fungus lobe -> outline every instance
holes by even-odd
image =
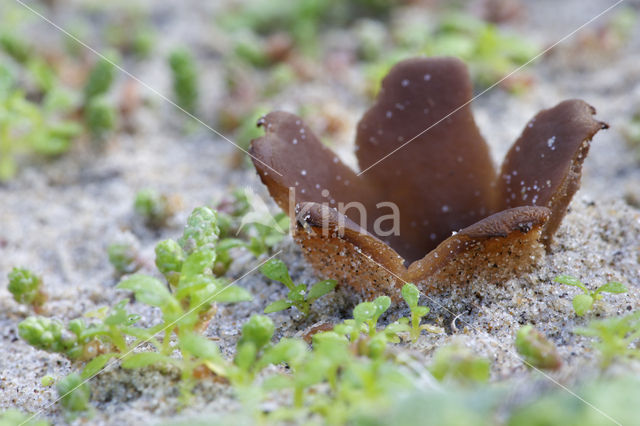
[[[580,100],[568,100],[537,114],[528,124],[507,155],[498,174],[492,164],[488,147],[476,125],[469,105],[472,95],[472,88],[466,66],[456,58],[415,58],[398,63],[384,79],[376,104],[366,112],[357,127],[356,146],[360,175],[343,164],[331,150],[323,145],[298,116],[284,112],[272,112],[260,120],[266,135],[253,141],[250,149],[257,172],[273,198],[295,221],[294,237],[317,272],[351,286],[367,298],[383,293],[396,297],[403,283],[410,280],[426,291],[451,284],[469,282],[473,276],[516,275],[529,267],[542,244],[548,245],[580,183],[581,167],[593,136],[607,125],[594,119],[595,109]],[[399,213],[399,232],[390,235],[375,228],[381,217],[380,203],[393,203]]]

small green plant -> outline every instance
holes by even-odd
[[[251,207],[254,200],[250,199],[250,194],[247,190],[237,189],[232,192],[231,196],[224,199],[215,207],[218,213],[221,240],[219,255],[222,269],[227,269],[224,263],[231,261],[227,253],[222,252],[222,248],[229,249],[236,247],[244,247],[256,257],[266,253],[283,239],[289,227],[289,218],[285,213],[281,212],[272,216],[269,211],[252,211]]]
[[[256,42],[246,41],[259,36],[266,36],[278,31],[286,31],[295,43],[297,49],[306,55],[312,56],[318,53],[320,34],[321,29],[328,26],[340,27],[346,24],[358,17],[387,15],[391,9],[393,2],[362,0],[356,0],[349,2],[342,2],[338,0],[319,1],[315,0],[301,0],[294,2],[283,0],[261,0],[245,4],[227,13],[221,15],[219,22],[222,27],[231,32],[236,40],[241,39],[245,48],[236,53],[243,59],[247,60],[256,67],[263,65],[262,58],[255,46]]]
[[[110,52],[97,60],[90,72],[84,88],[84,104],[88,105],[90,101],[96,97],[106,94],[111,87],[114,81],[116,73],[116,68],[114,64],[118,61],[116,52]]]
[[[8,32],[0,33],[0,48],[9,56],[17,62],[21,64],[26,64],[33,56],[33,50],[31,46],[20,38]]]
[[[273,302],[266,307],[264,311],[266,313],[276,312],[295,307],[305,316],[309,315],[311,306],[317,299],[327,294],[333,290],[337,283],[335,280],[323,280],[313,284],[308,291],[306,284],[296,284],[292,281],[285,263],[278,259],[271,259],[260,268],[262,274],[271,279],[279,282],[285,285],[289,291],[287,298]]]
[[[56,381],[54,377],[50,375],[46,375],[42,377],[40,382],[43,387],[48,387],[53,385]]]
[[[170,200],[166,195],[162,194],[155,190],[146,188],[137,192],[134,203],[134,210],[144,221],[148,226],[157,228],[165,225],[168,220],[174,213],[174,208]]]
[[[0,412],[0,426],[13,426],[17,425],[26,426],[48,426],[50,422],[43,420],[36,418],[32,418],[32,415],[23,413],[16,409],[8,409]]]
[[[198,70],[194,59],[190,52],[183,48],[172,51],[169,57],[169,63],[172,73],[174,95],[178,105],[191,113],[195,112],[197,106],[198,96]]]
[[[118,116],[116,110],[106,97],[102,96],[93,96],[87,103],[85,112],[85,120],[88,130],[95,139],[103,139],[116,128]]]
[[[219,236],[216,213],[208,208],[202,207],[195,209],[188,219],[183,235],[178,241],[168,240],[159,244],[156,248],[158,269],[167,277],[170,287],[153,277],[140,274],[131,275],[119,283],[118,289],[133,291],[138,302],[159,308],[162,314],[162,321],[149,328],[134,326],[140,317],[126,311],[127,299],[110,308],[103,308],[87,316],[97,319],[88,326],[82,318],[74,319],[66,325],[57,320],[43,317],[29,317],[20,323],[18,327],[20,337],[36,348],[64,354],[72,360],[88,361],[81,376],[86,379],[100,370],[111,359],[129,353],[141,342],[149,342],[157,352],[136,352],[123,358],[122,363],[123,368],[138,368],[154,365],[165,364],[177,366],[182,373],[181,388],[183,397],[187,398],[198,374],[208,371],[221,371],[224,365],[215,344],[200,334],[216,312],[215,303],[233,303],[251,299],[250,293],[240,287],[228,284],[227,280],[214,275],[213,270]],[[170,355],[178,349],[182,356],[179,360]],[[158,333],[163,335],[161,341],[157,337]]]
[[[13,296],[14,300],[21,304],[32,306],[38,312],[46,300],[47,297],[42,288],[42,278],[25,268],[20,268],[14,267],[8,275],[9,282],[8,289]]]
[[[525,325],[519,329],[516,335],[515,346],[519,354],[523,356],[528,367],[554,370],[560,368],[562,362],[555,345],[531,325]]]
[[[574,296],[572,303],[575,311],[578,316],[582,316],[587,312],[592,309],[594,302],[601,299],[602,297],[601,293],[608,293],[617,294],[626,293],[628,290],[626,286],[622,283],[613,281],[605,284],[599,287],[594,291],[589,290],[582,282],[573,276],[565,275],[560,275],[554,279],[554,281],[563,284],[577,287],[583,290],[584,293]]]
[[[427,25],[422,21],[402,21],[402,25],[392,28],[392,46],[381,59],[377,59],[366,67],[368,91],[372,96],[377,95],[382,77],[386,75],[394,63],[421,54],[429,56],[456,56],[468,64],[472,79],[477,86],[486,87],[497,82],[538,53],[538,47],[529,40],[510,33],[493,24],[474,17],[466,13],[453,13],[444,13],[438,20],[437,25]],[[522,91],[528,84],[527,78],[517,78],[513,76],[501,83],[506,88],[515,92]]]
[[[411,337],[414,342],[417,340],[422,330],[425,330],[431,332],[441,332],[441,330],[437,328],[427,324],[420,325],[422,318],[428,314],[431,309],[427,307],[418,305],[420,293],[417,287],[413,283],[408,283],[403,286],[401,292],[403,298],[409,307],[411,312]]]
[[[490,363],[488,359],[479,357],[475,355],[467,348],[457,343],[437,349],[430,370],[435,378],[442,381],[446,378],[450,378],[463,383],[483,383],[488,381],[490,374]]]
[[[90,407],[89,401],[91,394],[89,384],[77,373],[72,373],[62,379],[56,384],[56,388],[61,399],[61,404],[69,414],[74,415],[88,411]]]
[[[593,337],[597,339],[592,345],[600,351],[602,360],[603,367],[609,366],[614,359],[640,359],[640,350],[637,345],[640,341],[640,311],[621,317],[592,321],[587,327],[574,329],[574,333],[586,336]]]
[[[71,140],[81,132],[81,128],[76,123],[63,118],[67,109],[60,93],[55,91],[45,95],[41,105],[33,102],[27,98],[24,92],[17,86],[17,82],[13,75],[7,69],[0,65],[0,182],[9,180],[16,174],[18,167],[18,159],[25,155],[35,154],[50,157],[54,157],[67,151],[71,144]]]
[[[139,269],[142,265],[139,255],[140,248],[137,240],[134,235],[129,232],[125,232],[114,241],[108,245],[107,250],[109,261],[119,275],[125,274],[134,272]]]
[[[140,319],[138,315],[128,313],[125,309],[128,301],[122,300],[110,308],[105,308],[87,315],[99,319],[88,326],[83,318],[74,319],[65,325],[60,320],[37,316],[32,316],[27,318],[18,325],[19,336],[28,343],[36,348],[51,352],[63,354],[72,360],[90,360],[101,354],[115,351],[122,352],[128,350],[125,335],[140,336],[147,336],[144,329],[138,329],[132,326]]]
[[[180,245],[174,240],[164,240],[157,244],[155,248],[155,264],[159,271],[164,275],[168,282],[172,287],[176,287],[178,285],[183,264],[186,259],[186,254]]]

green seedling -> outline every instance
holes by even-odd
[[[20,323],[18,327],[18,331],[21,338],[34,347],[50,352],[65,353],[70,353],[77,341],[77,337],[63,326],[60,321],[43,317],[36,317],[32,316],[27,318]]]
[[[538,47],[528,40],[512,35],[492,24],[463,13],[450,13],[440,18],[435,26],[426,25],[422,22],[404,22],[392,31],[393,45],[381,61],[371,63],[367,71],[368,91],[372,97],[377,95],[381,80],[388,72],[392,65],[403,59],[414,57],[418,53],[430,56],[457,56],[469,65],[472,79],[477,86],[486,87],[495,83],[538,53]],[[517,92],[523,90],[528,84],[526,78],[515,79],[510,78],[502,83],[507,89]]]
[[[586,328],[577,328],[574,332],[581,335],[592,337],[597,339],[592,345],[600,351],[603,366],[607,367],[616,359],[640,359],[640,349],[637,348],[640,341],[640,312],[634,312],[634,313],[621,317],[592,321]]]
[[[242,326],[242,336],[238,343],[234,360],[235,365],[238,369],[232,376],[232,380],[239,384],[250,384],[254,377],[256,372],[257,361],[263,350],[270,342],[274,332],[275,328],[271,319],[262,315],[254,315]]]
[[[143,329],[137,329],[132,325],[139,320],[139,315],[129,314],[125,309],[127,301],[123,300],[110,309],[104,309],[95,315],[102,321],[88,325],[82,318],[74,319],[65,325],[58,320],[39,316],[28,317],[18,325],[19,336],[32,346],[49,352],[60,353],[73,360],[90,360],[103,353],[116,351],[123,352],[127,350],[127,345],[124,335],[145,335]]]
[[[140,250],[138,240],[130,233],[128,232],[123,234],[115,241],[109,244],[107,248],[108,257],[109,261],[117,273],[121,275],[134,272],[142,266],[139,255]]]
[[[288,288],[289,292],[287,298],[273,302],[266,307],[264,313],[271,313],[295,307],[305,316],[309,315],[311,306],[316,300],[332,291],[338,283],[334,280],[324,280],[316,283],[308,290],[306,284],[296,284],[292,281],[285,263],[278,259],[271,259],[262,266],[260,270],[266,277],[283,284]]]
[[[247,248],[253,255],[257,257],[267,252],[279,243],[284,237],[289,227],[289,218],[283,211],[274,215],[268,224],[259,223],[257,222],[251,223],[242,228],[242,233],[249,236],[250,240]]]
[[[18,88],[16,81],[8,70],[0,66],[0,181],[6,181],[12,178],[17,172],[17,161],[22,156],[32,154],[47,156],[56,156],[65,152],[69,149],[72,139],[80,133],[81,129],[77,124],[60,118],[65,108],[59,108],[59,103],[52,100],[60,93],[55,91],[44,97],[42,106],[27,99],[25,93]]]
[[[195,112],[198,100],[198,70],[194,58],[188,50],[181,48],[173,51],[169,57],[169,64],[172,72],[173,88],[175,98],[178,105],[182,108],[191,113]]]
[[[171,286],[172,291],[168,290],[166,285],[151,276],[136,274],[120,282],[118,288],[132,291],[138,301],[159,308],[162,313],[162,322],[144,333],[152,336],[159,332],[165,333],[162,342],[151,340],[158,352],[147,352],[134,354],[125,358],[122,365],[126,368],[138,368],[159,364],[177,365],[182,375],[181,390],[183,398],[187,399],[194,384],[196,373],[203,368],[216,374],[223,374],[228,367],[222,360],[216,345],[199,334],[204,330],[215,313],[215,303],[234,303],[251,299],[250,293],[240,287],[227,284],[226,280],[216,277],[213,272],[216,256],[216,247],[219,240],[219,232],[216,213],[205,207],[195,209],[188,219],[183,235],[177,242],[170,240],[162,241],[156,248],[156,264]],[[179,360],[170,356],[176,347],[171,345],[171,337],[174,333],[177,338],[177,346],[183,358]],[[144,337],[141,332],[136,337]]]
[[[42,288],[42,279],[27,269],[14,267],[8,275],[9,282],[8,289],[13,296],[14,300],[21,304],[32,306],[36,312],[40,310],[47,298]]]
[[[234,38],[234,45],[233,52],[236,57],[245,62],[255,67],[262,68],[270,65],[270,60],[266,50],[264,41],[259,37],[250,31],[241,31],[243,32],[238,32]]]
[[[60,400],[61,404],[68,413],[73,415],[85,412],[89,410],[90,406],[89,402],[91,394],[89,384],[83,381],[82,377],[76,373],[71,373],[56,384],[56,388],[61,399]]]
[[[245,191],[243,190],[237,189],[232,192],[230,197],[225,198],[218,203],[216,207],[218,214],[218,223],[220,231],[220,236],[223,238],[229,238],[237,235],[241,225],[242,217],[249,212],[251,207],[249,199]]]
[[[152,189],[144,189],[137,192],[134,203],[134,210],[144,221],[149,227],[158,228],[164,226],[172,215],[174,214],[174,208],[171,203],[169,197]]]
[[[422,318],[430,312],[430,308],[418,305],[420,293],[417,287],[413,283],[408,283],[403,286],[401,292],[403,298],[409,307],[411,312],[411,337],[414,342],[417,340],[422,330],[425,330],[429,332],[440,333],[443,331],[436,327],[426,324],[420,324]]]
[[[560,357],[554,344],[552,343],[542,334],[531,325],[525,325],[519,329],[516,335],[515,346],[519,354],[523,356],[525,362],[528,367],[555,370],[561,367],[562,362]]]
[[[453,344],[438,349],[435,354],[430,370],[433,375],[437,380],[442,381],[448,378],[464,383],[483,383],[488,381],[490,373],[490,363],[488,359],[479,357],[475,355],[466,347],[457,344]]]
[[[55,384],[56,380],[53,376],[49,375],[46,375],[41,378],[41,385],[44,387],[49,387]]]
[[[387,311],[391,304],[391,299],[387,296],[380,296],[371,302],[363,302],[357,305],[356,306],[353,311],[353,317],[355,324],[355,330],[360,330],[364,324],[365,327],[369,336],[374,336],[377,332],[377,323],[382,314]]]
[[[103,139],[110,133],[114,131],[117,125],[118,116],[116,111],[112,104],[103,96],[93,96],[87,103],[85,111],[85,120],[88,130],[95,139]]]
[[[216,207],[218,211],[218,222],[220,230],[220,235],[223,240],[220,245],[227,248],[244,247],[256,257],[266,253],[281,241],[289,228],[289,218],[285,213],[281,212],[272,216],[268,211],[251,210],[252,201],[247,191],[238,189],[233,192],[231,197],[222,200]],[[228,255],[220,251],[221,260],[229,260]]]
[[[105,35],[109,46],[114,46],[124,55],[132,54],[136,59],[140,60],[148,58],[154,47],[156,38],[156,33],[149,21],[150,17],[143,14],[136,10],[132,13],[125,11],[119,18],[110,23],[105,30]],[[127,28],[127,31],[123,31],[122,28]]]
[[[186,254],[180,245],[175,240],[164,240],[156,245],[155,250],[155,264],[159,271],[164,275],[168,282],[172,287],[176,287],[178,285],[183,264],[186,259]]]
[[[392,8],[392,2],[388,2],[372,0],[360,0],[349,2],[342,2],[338,0],[319,1],[315,0],[301,0],[294,2],[283,0],[261,0],[244,4],[230,12],[220,15],[219,24],[236,36],[249,31],[257,35],[267,35],[286,29],[288,35],[292,37],[298,50],[309,57],[318,54],[318,44],[321,29],[328,26],[342,26],[357,18],[369,16],[386,16]],[[241,57],[253,60],[255,56]],[[251,61],[253,65],[261,64]]]
[[[565,275],[560,275],[554,279],[554,281],[563,284],[577,287],[583,290],[584,293],[574,296],[572,303],[575,311],[578,316],[582,316],[592,308],[595,301],[602,299],[602,293],[622,294],[628,291],[627,287],[622,283],[613,281],[605,284],[599,287],[594,291],[589,290],[583,283],[573,276]]]
[[[111,52],[99,58],[91,70],[84,88],[84,103],[86,107],[92,99],[98,96],[105,95],[109,90],[114,82],[117,69],[115,65],[118,61],[117,55],[115,52]]]
[[[187,220],[187,224],[181,237],[178,242],[186,254],[190,255],[201,250],[213,250],[219,239],[220,230],[217,224],[217,214],[212,210],[206,207],[197,207],[192,213]]]
[[[31,46],[22,39],[12,34],[6,32],[0,35],[0,48],[9,56],[17,62],[21,64],[26,64],[33,56],[33,50]]]
[[[13,426],[17,425],[26,426],[49,426],[50,423],[48,421],[39,419],[29,414],[21,413],[23,412],[13,408],[0,412],[0,426]]]
[[[181,394],[186,400],[195,382],[196,376],[204,371],[214,374],[224,374],[229,363],[223,362],[216,345],[200,334],[216,312],[215,303],[233,303],[251,299],[250,293],[240,287],[228,284],[226,280],[215,276],[213,270],[219,233],[215,212],[206,207],[196,208],[190,216],[182,236],[178,241],[166,240],[156,247],[158,268],[171,284],[170,289],[157,278],[140,274],[134,274],[121,281],[117,288],[133,292],[137,301],[158,308],[162,314],[162,321],[149,328],[135,327],[140,317],[126,311],[127,299],[110,308],[103,308],[91,314],[92,322],[88,326],[81,317],[71,321],[66,325],[56,320],[40,317],[30,317],[19,324],[19,336],[33,346],[51,352],[61,353],[74,360],[88,361],[82,373],[83,378],[90,377],[104,367],[110,359],[127,354],[122,360],[123,368],[137,368],[166,364],[178,367],[181,372]],[[144,341],[152,345],[157,351],[132,353],[132,349]],[[170,355],[177,349],[182,354],[179,360]],[[163,336],[160,341],[157,337],[158,333]]]

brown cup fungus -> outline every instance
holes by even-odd
[[[488,147],[476,126],[470,107],[472,87],[466,66],[456,58],[417,58],[400,62],[385,76],[376,104],[366,112],[357,127],[356,154],[361,173],[357,173],[346,165],[311,132],[298,116],[284,112],[273,112],[260,119],[266,135],[253,141],[250,150],[258,174],[279,206],[294,218],[294,238],[319,274],[350,286],[368,299],[381,293],[396,297],[404,282],[415,282],[425,293],[454,284],[467,283],[479,276],[495,279],[515,276],[529,269],[543,246],[548,247],[580,182],[581,168],[593,136],[608,125],[593,118],[594,108],[580,100],[566,100],[552,108],[539,112],[527,125],[507,154],[498,173],[491,160]],[[395,232],[375,231],[393,210],[400,215]]]

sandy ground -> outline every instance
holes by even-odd
[[[530,375],[513,352],[513,335],[520,325],[531,322],[557,344],[565,366],[552,377],[568,385],[578,378],[593,374],[597,359],[584,338],[572,334],[570,330],[591,318],[620,315],[640,308],[640,210],[624,200],[640,199],[640,167],[618,131],[640,102],[639,28],[626,49],[594,67],[588,57],[583,65],[567,64],[568,47],[561,45],[556,52],[526,69],[536,80],[529,93],[516,97],[494,89],[472,104],[479,126],[498,162],[526,123],[539,109],[549,107],[566,98],[580,97],[597,108],[597,118],[610,123],[611,129],[597,134],[584,168],[582,189],[576,194],[551,251],[533,273],[501,283],[480,282],[423,299],[432,310],[427,319],[448,329],[446,335],[423,335],[417,344],[405,349],[420,353],[427,362],[436,347],[457,339],[493,360],[492,375],[494,379],[522,379]],[[114,289],[116,281],[106,255],[106,245],[126,229],[137,237],[149,264],[153,264],[153,246],[157,241],[178,235],[191,208],[211,202],[232,187],[249,186],[262,196],[266,194],[252,169],[229,170],[234,146],[202,128],[185,137],[179,126],[181,114],[150,93],[152,107],[138,116],[139,130],[134,136],[119,136],[101,153],[79,148],[58,161],[26,167],[20,176],[0,189],[0,283],[14,265],[24,265],[42,274],[49,297],[46,314],[67,320],[125,297]],[[33,349],[17,338],[17,324],[30,313],[13,301],[4,284],[0,288],[0,409],[15,407],[32,412],[40,411],[54,423],[65,423],[52,389],[41,386],[40,379],[45,373],[59,378],[73,370],[66,358]],[[117,369],[101,373],[91,384],[96,411],[91,424],[156,424],[175,414],[178,393],[175,374],[145,370],[126,373]],[[537,1],[519,30],[549,44],[614,2],[609,1],[571,2]],[[242,322],[284,294],[282,289],[253,272],[239,283],[252,292],[255,300],[220,309],[207,334],[218,337],[221,348],[229,355],[238,337]],[[147,186],[182,196],[183,208],[168,227],[157,233],[148,230],[133,216],[132,203],[136,191]],[[286,108],[290,99],[330,100],[346,106],[351,129],[368,102],[361,95],[345,92],[343,85],[321,80],[285,90],[273,102]],[[575,318],[570,302],[578,290],[551,282],[557,274],[572,274],[593,288],[613,279],[624,282],[631,290],[625,295],[606,295],[587,318]],[[343,291],[319,301],[307,320],[288,313],[272,316],[281,335],[293,335],[317,321],[335,322],[345,318],[352,305]],[[193,405],[181,414],[223,412],[236,406],[227,387],[205,382],[197,387]],[[192,2],[168,18],[169,34],[182,34],[181,42],[208,43],[197,36],[201,18]],[[203,108],[203,121],[210,121],[219,87],[219,58],[205,58],[201,64],[211,70],[202,77],[207,96]],[[295,278],[309,283],[315,278],[290,238],[281,243],[282,256]],[[161,75],[153,61],[134,70],[138,76],[162,92],[168,93],[167,75]],[[234,263],[230,276],[240,276],[259,262],[247,254]],[[159,313],[135,305],[147,322]],[[386,321],[407,313],[403,307],[396,307],[386,317]],[[455,332],[451,327],[452,318],[458,315]],[[640,373],[638,364],[628,367],[636,374]],[[55,31],[46,25],[41,31]],[[186,25],[190,18],[198,24]]]

